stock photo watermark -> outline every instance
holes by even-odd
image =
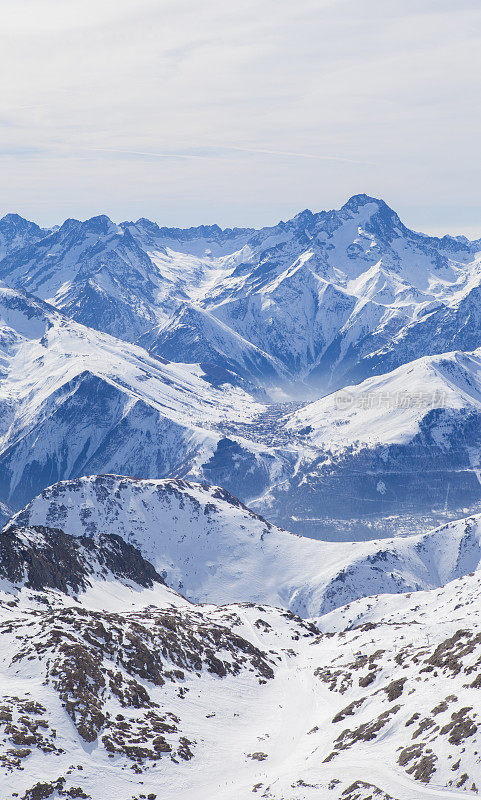
[[[339,410],[346,410],[350,408],[357,408],[365,410],[376,409],[414,409],[418,408],[429,409],[445,408],[447,400],[446,393],[438,390],[429,392],[423,391],[408,392],[404,391],[378,391],[355,393],[344,389],[335,394],[334,398],[335,408]]]

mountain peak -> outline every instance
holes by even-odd
[[[16,213],[9,213],[0,218],[0,229],[6,229],[6,228],[25,231],[28,230],[37,232],[41,235],[42,229],[37,224],[26,219]]]
[[[19,215],[20,214],[14,213],[8,213],[0,219],[0,223],[12,223],[16,224],[19,222],[26,222],[28,221]]]
[[[314,213],[310,209],[306,208],[294,216],[293,221],[299,224],[307,224],[311,222],[314,218]]]
[[[87,233],[93,233],[99,235],[105,235],[119,229],[106,214],[100,214],[83,221],[73,218],[69,218],[65,220],[58,230],[62,233],[69,233],[75,230],[81,230]]]
[[[46,236],[49,231],[42,229],[35,223],[25,219],[16,213],[9,213],[0,219],[0,260],[11,253],[18,251],[27,246],[38,241]]]
[[[90,232],[102,234],[106,234],[114,228],[117,229],[117,227],[107,215],[102,214],[93,217],[87,220],[83,223],[83,227]]]
[[[394,229],[406,230],[397,213],[383,200],[379,198],[375,198],[365,194],[355,194],[341,207],[340,212],[346,212],[355,214],[359,213],[368,206],[373,206],[373,211],[368,214],[369,218],[365,223],[367,228],[390,238],[393,234]]]
[[[367,205],[374,204],[381,208],[389,208],[384,200],[370,196],[364,193],[359,193],[350,197],[340,210],[344,210],[357,211],[361,208]]]

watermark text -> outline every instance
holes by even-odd
[[[364,410],[379,409],[428,409],[445,408],[447,403],[446,393],[440,390],[430,391],[376,391],[356,392],[343,389],[334,394],[335,407],[339,410],[346,410],[350,408],[356,408]]]

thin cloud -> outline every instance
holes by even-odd
[[[317,154],[289,151],[284,151],[256,148],[251,148],[236,146],[219,146],[215,148],[218,151],[238,152],[269,155],[276,157],[286,157],[301,158],[328,161],[334,161],[358,164],[373,164],[374,162],[353,159],[341,156]],[[143,151],[114,148],[88,148],[90,151],[122,154],[135,156],[161,158],[162,159],[196,159],[223,160],[223,156],[218,154],[208,153],[198,153],[194,154],[170,152],[163,152]]]
[[[50,218],[91,217],[94,205],[115,217],[152,216],[172,225],[189,225],[205,218],[223,225],[267,225],[302,208],[333,207],[358,191],[385,198],[414,228],[475,226],[481,217],[479,139],[481,106],[472,100],[479,96],[481,83],[480,0],[405,0],[404,4],[347,0],[275,0],[235,2],[180,0],[47,0],[3,0],[0,36],[0,70],[10,78],[1,89],[0,153],[6,210],[16,208],[50,225]]]
[[[266,149],[229,146],[227,149],[235,151],[264,154],[276,156],[283,156],[318,160],[337,161],[358,164],[373,164],[374,162],[359,160],[341,156],[306,153],[289,151],[282,151]]]
[[[148,157],[152,157],[166,159],[172,158],[177,159],[192,159],[215,158],[215,156],[207,156],[194,154],[176,153],[169,152],[165,153],[146,151],[140,151],[124,149],[110,148],[88,148],[88,151],[130,155],[135,156]]]

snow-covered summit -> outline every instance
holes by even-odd
[[[39,240],[48,234],[50,231],[41,228],[35,223],[27,220],[15,213],[10,213],[0,219],[0,259],[4,258],[5,256]]]
[[[54,305],[78,321],[128,340],[134,340],[140,333],[169,314],[169,281],[164,280],[145,252],[128,231],[115,224],[104,214],[82,222],[71,219],[49,234],[5,256],[0,263],[0,278],[14,288],[26,291]]]

